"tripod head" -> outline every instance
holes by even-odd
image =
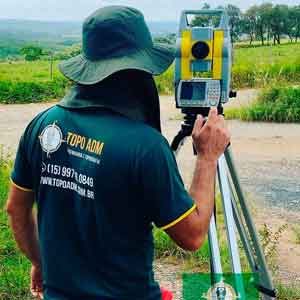
[[[181,129],[175,137],[171,145],[172,151],[177,152],[184,139],[192,135],[193,129],[198,115],[202,115],[205,118],[207,118],[209,114],[210,108],[208,107],[200,107],[198,108],[184,108],[183,107],[182,112],[184,115],[184,119],[181,125]],[[220,103],[218,107],[218,114],[224,115],[224,110],[222,104]],[[194,148],[194,153],[196,156],[196,152]]]

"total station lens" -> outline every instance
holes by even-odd
[[[192,55],[197,59],[202,59],[206,58],[209,55],[210,49],[206,42],[198,41],[200,42],[195,43],[192,48]]]

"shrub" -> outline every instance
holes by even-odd
[[[257,100],[252,104],[248,107],[228,109],[225,110],[225,114],[227,119],[239,119],[247,121],[257,121],[280,122],[300,122],[300,87],[296,87],[280,86],[278,83],[277,86],[274,85],[268,88],[263,89]]]
[[[248,110],[247,119],[252,120],[266,121],[283,122],[300,122],[300,87],[288,87],[272,86],[272,87],[265,89],[261,94],[258,99]]]
[[[169,95],[174,93],[174,63],[166,72],[159,76],[155,77],[155,81],[158,89],[158,92],[161,94],[165,94]]]
[[[0,102],[5,103],[17,103],[40,102],[44,100],[55,99],[63,96],[68,85],[68,80],[61,78],[56,78],[52,81],[18,81],[4,80],[0,81]]]

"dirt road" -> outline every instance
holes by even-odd
[[[256,224],[268,223],[275,232],[281,224],[290,224],[290,230],[285,234],[279,247],[279,256],[282,261],[280,267],[281,277],[285,279],[291,276],[300,278],[300,245],[295,243],[294,228],[299,231],[300,225],[300,124],[247,123],[235,120],[226,122],[232,133],[232,147],[236,163],[239,171],[241,182],[248,196],[249,200],[254,202],[257,209]],[[46,104],[8,105],[0,105],[0,142],[5,148],[15,152],[19,138],[27,123],[38,113],[54,104]],[[174,107],[174,101],[172,97],[161,97],[161,104],[163,131],[170,142],[180,128],[179,112]],[[182,149],[178,160],[181,171],[187,185],[191,182],[194,166],[194,159],[191,142],[189,140]],[[227,105],[234,106],[246,105],[257,95],[255,91],[248,90],[239,93],[239,98]]]

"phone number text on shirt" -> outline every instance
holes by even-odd
[[[84,174],[79,173],[72,168],[67,167],[53,164],[46,164],[48,165],[44,165],[42,169],[42,173],[46,172],[53,175],[60,176],[67,178],[75,179],[76,182],[80,184],[86,185],[90,187],[94,187],[94,179]]]

